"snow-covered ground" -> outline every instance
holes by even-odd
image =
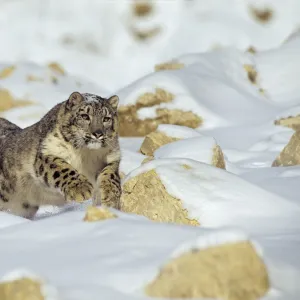
[[[157,272],[163,262],[180,246],[201,238],[204,246],[224,231],[224,243],[227,236],[236,238],[245,237],[255,241],[261,250],[271,279],[272,292],[262,299],[296,300],[300,298],[300,200],[300,166],[271,168],[271,164],[292,136],[294,130],[274,125],[274,119],[300,113],[300,31],[300,2],[296,0],[245,0],[160,0],[153,1],[155,9],[149,16],[143,18],[132,15],[132,1],[123,0],[113,1],[0,0],[0,71],[15,65],[11,74],[0,80],[0,89],[7,89],[13,97],[33,101],[33,105],[14,108],[0,114],[22,127],[33,124],[54,105],[62,101],[75,90],[107,96],[116,92],[120,97],[121,105],[132,104],[138,95],[159,87],[167,89],[175,95],[174,101],[161,107],[192,110],[204,118],[203,126],[189,133],[189,139],[163,147],[154,154],[155,158],[194,159],[197,167],[192,177],[184,176],[178,179],[176,166],[157,169],[172,193],[179,197],[185,197],[191,208],[205,220],[200,228],[151,222],[144,217],[117,212],[119,218],[93,223],[82,222],[89,203],[70,204],[63,208],[43,207],[34,222],[0,212],[0,279],[13,272],[30,272],[42,278],[51,288],[53,300],[56,292],[62,300],[125,299],[147,299],[142,288]],[[122,157],[121,172],[133,176],[145,158],[138,150],[144,138],[121,138]],[[225,156],[227,171],[219,170],[199,162],[207,159],[208,152],[201,152],[201,145],[212,145],[212,136],[220,146]],[[183,69],[154,72],[154,65],[174,59],[186,65]],[[137,39],[133,32],[153,29],[160,28],[155,36],[145,40]],[[244,65],[253,65],[258,74],[254,85],[248,78]],[[67,71],[63,74],[46,66],[55,60]],[[139,112],[141,118],[155,115],[155,109],[151,108]],[[165,132],[181,136],[187,131],[168,127]],[[268,20],[256,19],[254,11],[265,12]],[[198,180],[204,173],[206,179],[198,187]],[[246,52],[249,47],[256,48],[256,53]],[[194,206],[200,194],[203,201]]]

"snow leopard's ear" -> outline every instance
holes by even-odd
[[[113,109],[117,109],[119,102],[119,97],[116,95],[112,95],[114,96],[111,96],[108,100],[109,103]]]
[[[79,104],[84,101],[84,97],[78,92],[73,92],[69,97],[66,103],[66,105],[67,109],[71,109],[75,106]]]

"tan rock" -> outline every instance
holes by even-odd
[[[156,112],[158,116],[158,120],[162,121],[161,122],[160,124],[171,124],[185,126],[192,128],[196,128],[200,126],[202,122],[202,119],[191,111],[183,111],[178,109],[174,109],[172,110],[164,108],[162,108],[156,110]]]
[[[249,10],[251,15],[259,22],[262,23],[266,23],[271,21],[273,17],[274,14],[271,8],[268,8],[266,7],[262,9],[256,8],[253,6],[249,6]]]
[[[284,148],[279,155],[275,160],[272,165],[273,167],[280,166],[288,166],[299,165],[300,163],[300,131],[296,131],[291,138],[289,142]]]
[[[157,88],[154,93],[149,92],[142,95],[137,99],[137,106],[144,107],[153,106],[162,103],[167,103],[172,102],[173,98],[174,100],[174,95],[171,93],[163,89],[159,88]]]
[[[134,0],[131,6],[132,10],[133,20],[130,24],[129,29],[132,34],[137,40],[142,41],[150,39],[158,35],[162,30],[161,26],[155,26],[149,27],[147,28],[138,26],[138,25],[139,24],[134,21],[136,18],[143,18],[148,17],[155,12],[153,2],[148,0],[136,0],[135,2]]]
[[[155,159],[154,158],[153,156],[149,156],[147,157],[143,160],[141,164],[144,165],[142,164],[146,164],[146,163],[151,161]]]
[[[226,300],[255,300],[265,295],[269,288],[269,280],[266,268],[261,258],[259,257],[250,243],[246,241],[215,246],[204,249],[195,249],[189,252],[183,254],[167,263],[162,269],[157,277],[149,284],[145,287],[145,292],[148,296],[164,298],[216,298]]]
[[[41,292],[41,283],[37,281],[27,278],[21,278],[23,279],[18,279],[13,281],[5,282],[0,283],[0,299],[3,300],[44,300],[44,298]]]
[[[258,88],[260,93],[263,94],[264,94],[264,90],[263,88],[259,86],[257,78],[258,76],[257,70],[256,70],[254,65],[245,64],[243,67],[244,67],[244,69],[247,73],[249,81],[254,85],[256,85]]]
[[[156,36],[161,32],[161,28],[159,27],[155,27],[151,29],[145,30],[141,30],[132,26],[131,29],[131,31],[135,38],[139,40],[144,41],[144,40],[152,38]]]
[[[33,102],[32,101],[24,100],[17,100],[13,98],[13,97],[8,90],[2,89],[0,89],[0,111],[5,111],[14,107],[25,106],[33,104]]]
[[[119,129],[120,136],[144,136],[151,132],[156,130],[159,124],[170,124],[181,125],[193,128],[199,127],[203,120],[197,115],[190,111],[184,111],[177,109],[156,108],[156,118],[139,119],[137,113],[140,108],[150,107],[164,103],[168,103],[173,101],[174,95],[163,89],[157,88],[154,93],[146,93],[138,98],[135,105],[120,106],[118,111],[120,126],[120,131]]]
[[[117,218],[117,216],[104,207],[89,207],[84,218],[84,221],[91,222],[104,220],[109,219]]]
[[[254,67],[255,66],[251,65],[246,64],[245,63],[244,68],[246,71],[248,75],[248,78],[251,83],[256,84],[257,82],[257,72]]]
[[[138,17],[142,17],[149,16],[153,11],[153,3],[152,5],[150,1],[145,1],[145,0],[143,1],[136,1],[132,3],[133,14]]]
[[[300,129],[300,115],[295,115],[297,116],[289,116],[284,118],[280,118],[280,119],[274,121],[274,124],[277,125],[291,128],[297,131],[298,130]]]
[[[49,68],[53,71],[61,75],[65,75],[66,73],[64,69],[63,69],[61,65],[55,62],[50,63],[48,64],[48,68]]]
[[[12,75],[13,71],[14,72],[16,68],[14,65],[10,65],[12,66],[9,66],[0,71],[0,79],[4,79]]]
[[[32,82],[36,82],[34,81],[39,82],[44,82],[44,78],[35,76],[36,75],[28,75],[27,77],[27,81]]]
[[[176,70],[184,68],[186,66],[182,63],[174,61],[169,61],[171,62],[167,62],[155,65],[155,71],[170,70]]]
[[[123,190],[121,198],[121,211],[142,215],[152,220],[160,222],[167,222],[192,225],[196,226],[200,224],[198,221],[189,218],[187,210],[183,208],[181,201],[170,195],[166,190],[155,170],[151,170],[141,174],[126,181],[122,188]]]
[[[212,162],[211,163],[212,165],[217,167],[219,168],[226,169],[225,161],[224,156],[222,150],[219,145],[216,145],[213,150]]]
[[[156,131],[148,134],[145,138],[140,148],[140,152],[145,155],[152,156],[155,150],[156,150],[163,145],[179,140],[181,139],[173,137],[168,136],[164,133],[162,132]]]
[[[257,53],[257,49],[253,46],[249,46],[247,50],[245,51],[252,54],[256,54]]]

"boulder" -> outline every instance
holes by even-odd
[[[145,292],[148,296],[164,298],[216,298],[226,300],[252,300],[259,299],[265,295],[269,288],[269,280],[266,268],[262,260],[257,254],[252,244],[248,241],[239,241],[241,242],[230,243],[212,246],[204,249],[194,248],[172,259],[162,267],[157,277],[145,287]]]

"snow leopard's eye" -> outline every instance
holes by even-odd
[[[108,117],[104,117],[103,120],[104,123],[106,123],[110,121],[112,119]]]

